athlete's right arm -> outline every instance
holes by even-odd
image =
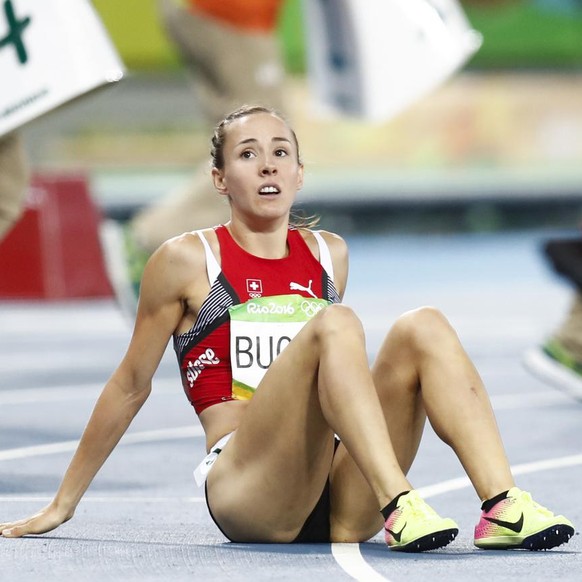
[[[52,530],[71,518],[80,500],[104,462],[115,447],[150,394],[152,377],[160,362],[170,337],[182,318],[189,295],[196,291],[196,281],[205,279],[199,246],[190,239],[182,237],[164,244],[149,260],[143,276],[137,317],[132,337],[124,358],[103,389],[56,495],[50,504],[35,515],[18,521],[0,524],[1,535],[5,537],[18,537],[28,534],[39,534]]]

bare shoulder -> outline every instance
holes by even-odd
[[[206,262],[204,248],[199,236],[194,233],[190,232],[172,238],[163,243],[150,257],[144,271],[142,283],[142,294],[155,293],[158,298],[167,300],[178,299],[183,300],[186,294],[190,294],[193,286],[199,281],[206,282]]]
[[[192,238],[185,235],[181,235],[165,241],[151,256],[147,263],[144,273],[144,279],[151,275],[158,277],[173,274],[177,275],[185,269],[195,267],[199,253],[197,241]]]
[[[184,268],[193,269],[195,273],[205,268],[206,260],[204,246],[201,239],[196,232],[187,232],[167,240],[158,248],[151,258],[151,262],[158,268]],[[216,235],[214,229],[210,228],[201,231],[208,242],[215,256],[218,254],[218,244]]]
[[[317,232],[321,235],[327,244],[334,262],[347,260],[348,254],[348,247],[346,242],[342,237],[335,233],[324,230],[318,230]],[[305,241],[316,257],[319,257],[319,252],[318,245],[312,230],[306,229],[299,229]]]

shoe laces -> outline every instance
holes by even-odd
[[[433,519],[438,516],[434,509],[429,505],[418,495],[414,495],[408,494],[402,501],[402,506],[406,506],[406,511],[416,518]],[[402,507],[403,511],[404,507]]]
[[[554,515],[552,511],[534,501],[530,493],[525,491],[520,491],[518,498],[522,502],[528,505],[535,511],[547,517],[553,517]]]

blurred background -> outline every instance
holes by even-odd
[[[312,113],[306,71],[305,39],[300,0],[287,0],[278,27],[286,65],[291,118],[302,144],[308,179],[301,200],[308,211],[325,211],[323,227],[349,231],[408,232],[490,231],[529,228],[575,228],[581,215],[582,187],[582,0],[463,0],[462,6],[473,28],[483,34],[483,45],[461,72],[392,120],[378,124],[344,117],[321,118]],[[201,121],[186,73],[175,50],[162,29],[154,0],[93,0],[96,7],[129,72],[119,84],[44,117],[26,127],[23,133],[34,173],[82,172],[87,178],[93,198],[106,216],[126,221],[139,207],[150,203],[188,179],[194,165],[208,150],[208,131],[199,131]]]
[[[314,106],[308,71],[304,7],[309,3],[344,5],[349,0],[286,0],[275,30],[284,55],[287,112],[299,137],[307,178],[298,198],[307,213],[322,213],[321,226],[345,236],[351,247],[351,281],[346,298],[365,323],[371,357],[381,343],[387,324],[404,311],[425,304],[434,305],[448,315],[489,386],[511,458],[520,463],[579,453],[580,411],[545,389],[547,381],[560,385],[543,366],[543,384],[528,377],[519,363],[525,350],[542,340],[571,302],[572,287],[554,277],[541,251],[544,241],[558,233],[579,236],[582,222],[582,0],[459,0],[471,26],[482,35],[482,46],[460,71],[395,117],[379,122],[323,112]],[[209,122],[195,97],[192,80],[161,22],[157,0],[92,0],[128,71],[122,80],[32,121],[20,130],[33,173],[22,217],[0,243],[0,452],[5,460],[21,459],[22,464],[3,465],[0,486],[6,519],[29,510],[58,485],[68,454],[24,459],[30,449],[69,451],[96,396],[126,348],[134,315],[143,261],[153,249],[128,248],[130,224],[144,211],[192,182],[192,174],[209,152]],[[170,440],[163,473],[146,458],[152,449],[138,446],[116,459],[93,491],[120,502],[84,506],[94,521],[76,520],[66,534],[50,539],[51,572],[79,574],[88,563],[88,578],[119,579],[119,572],[139,573],[141,581],[168,569],[192,577],[192,569],[220,567],[218,572],[257,573],[261,552],[250,555],[236,548],[221,561],[203,504],[195,504],[195,528],[185,527],[182,540],[175,527],[187,523],[180,499],[191,498],[192,443],[185,439],[182,449]],[[170,347],[157,374],[154,401],[134,430],[191,427],[191,411],[172,400],[182,397]],[[582,402],[582,282],[573,303],[576,320],[558,339],[571,377],[562,387]],[[57,0],[0,0],[0,58],[0,104],[0,122],[7,109],[2,106],[6,62],[15,62],[13,47],[5,44],[7,5],[22,19],[42,7],[49,12]],[[24,543],[0,555],[2,573],[41,572],[46,580],[47,544]],[[573,495],[578,474],[550,471],[534,477],[550,497],[560,495],[568,516],[581,521]],[[457,475],[460,468],[430,444],[417,472],[420,485]],[[103,227],[112,223],[125,232],[109,257],[123,263],[116,273],[129,274],[118,287],[104,260]],[[462,549],[449,563],[466,577],[465,553],[471,560],[471,572],[496,570]],[[572,551],[560,554],[560,578],[581,570],[572,565],[582,552]],[[290,579],[297,579],[297,561],[281,550],[282,568],[292,568]],[[131,513],[138,499],[148,501],[121,523],[113,514],[121,506]],[[514,564],[501,558],[496,564],[502,578]],[[58,0],[67,15],[81,1]],[[110,551],[112,534],[128,551]],[[540,560],[530,561],[538,578],[545,573]],[[555,577],[556,560],[544,560],[548,572]],[[239,0],[254,7],[272,0]],[[582,244],[572,262],[582,266]],[[409,7],[421,0],[390,0]],[[74,18],[76,34],[88,34]],[[173,505],[154,505],[156,495]],[[316,552],[317,573],[325,562]],[[449,500],[459,510],[457,491]],[[204,226],[219,222],[204,215]],[[430,0],[437,7],[453,0]],[[151,543],[160,534],[168,543]],[[468,512],[462,519],[471,532]]]

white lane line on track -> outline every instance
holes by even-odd
[[[340,567],[350,576],[356,580],[364,582],[389,582],[388,579],[380,574],[375,570],[364,560],[358,543],[331,543],[331,549],[332,555]]]
[[[331,543],[331,553],[338,564],[350,577],[360,581],[389,582],[389,580],[374,570],[364,559],[360,550],[360,544],[341,544]],[[122,445],[204,436],[203,427],[195,427],[187,426],[169,429],[153,430],[126,434],[118,444]],[[55,443],[0,451],[0,461],[74,451],[79,441],[65,441],[60,443]],[[543,460],[512,466],[513,475],[525,474],[573,466],[582,464],[582,454]],[[418,492],[425,498],[431,497],[467,487],[472,485],[467,477],[460,477],[432,485],[418,488]],[[32,499],[23,497],[13,498],[8,496],[1,500],[10,501]],[[202,498],[188,498],[197,503]],[[108,498],[92,498],[101,499],[105,502]]]
[[[514,476],[579,465],[582,465],[582,454],[543,460],[511,466],[511,469]],[[470,480],[466,477],[460,477],[432,485],[417,488],[417,490],[422,497],[427,498],[465,488],[471,486]]]
[[[0,406],[47,402],[53,402],[75,400],[96,400],[104,386],[105,382],[99,383],[81,384],[73,386],[46,388],[32,388],[5,390],[0,391]],[[174,379],[164,378],[162,379],[154,379],[152,392],[150,396],[172,393],[183,397],[183,393],[179,379]]]
[[[338,544],[332,543],[332,554],[342,569],[349,575],[359,581],[380,581],[389,582],[389,579],[382,576],[367,563],[361,553],[359,544]],[[520,475],[548,470],[573,466],[582,464],[582,455],[574,455],[553,459],[549,459],[512,466],[513,475]],[[416,489],[424,499],[471,486],[470,480],[466,477],[459,477]]]
[[[148,442],[162,441],[204,436],[204,432],[201,426],[186,426],[174,428],[137,432],[124,435],[118,445],[129,445]],[[0,462],[3,461],[68,452],[75,450],[78,444],[78,440],[72,440],[62,442],[3,450],[0,450]]]
[[[77,400],[96,400],[105,383],[91,383],[72,386],[48,388],[33,388],[6,390],[0,390],[0,406],[48,402],[53,402]],[[496,410],[505,410],[519,408],[531,408],[547,406],[564,402],[567,397],[564,393],[553,390],[529,395],[525,402],[522,393],[497,395],[491,397],[492,406]],[[184,398],[179,379],[166,378],[155,379],[151,396],[172,394]]]
[[[582,454],[552,459],[550,459],[512,466],[512,475],[520,475],[573,466],[582,465]],[[204,501],[204,497],[97,497],[88,495],[83,497],[83,501],[102,502],[149,502],[156,503],[177,502],[196,503]],[[425,499],[468,487],[471,483],[467,477],[460,477],[432,485],[416,488],[420,495]],[[136,434],[136,439],[130,442],[126,441],[119,443],[127,445],[142,442],[150,442],[154,440],[169,440],[197,436],[190,427],[183,427],[183,433],[181,437],[177,431],[171,434],[166,431],[151,431]],[[6,495],[0,497],[0,501],[50,501],[53,496],[16,496]],[[33,451],[34,447],[15,449],[0,452],[22,451],[28,449],[27,453],[5,459],[19,458],[57,453],[62,451],[56,449],[49,451]],[[56,445],[69,445],[75,441],[67,441]],[[151,438],[157,434],[163,438]],[[62,447],[66,451],[70,449]],[[158,433],[169,433],[164,435]]]

